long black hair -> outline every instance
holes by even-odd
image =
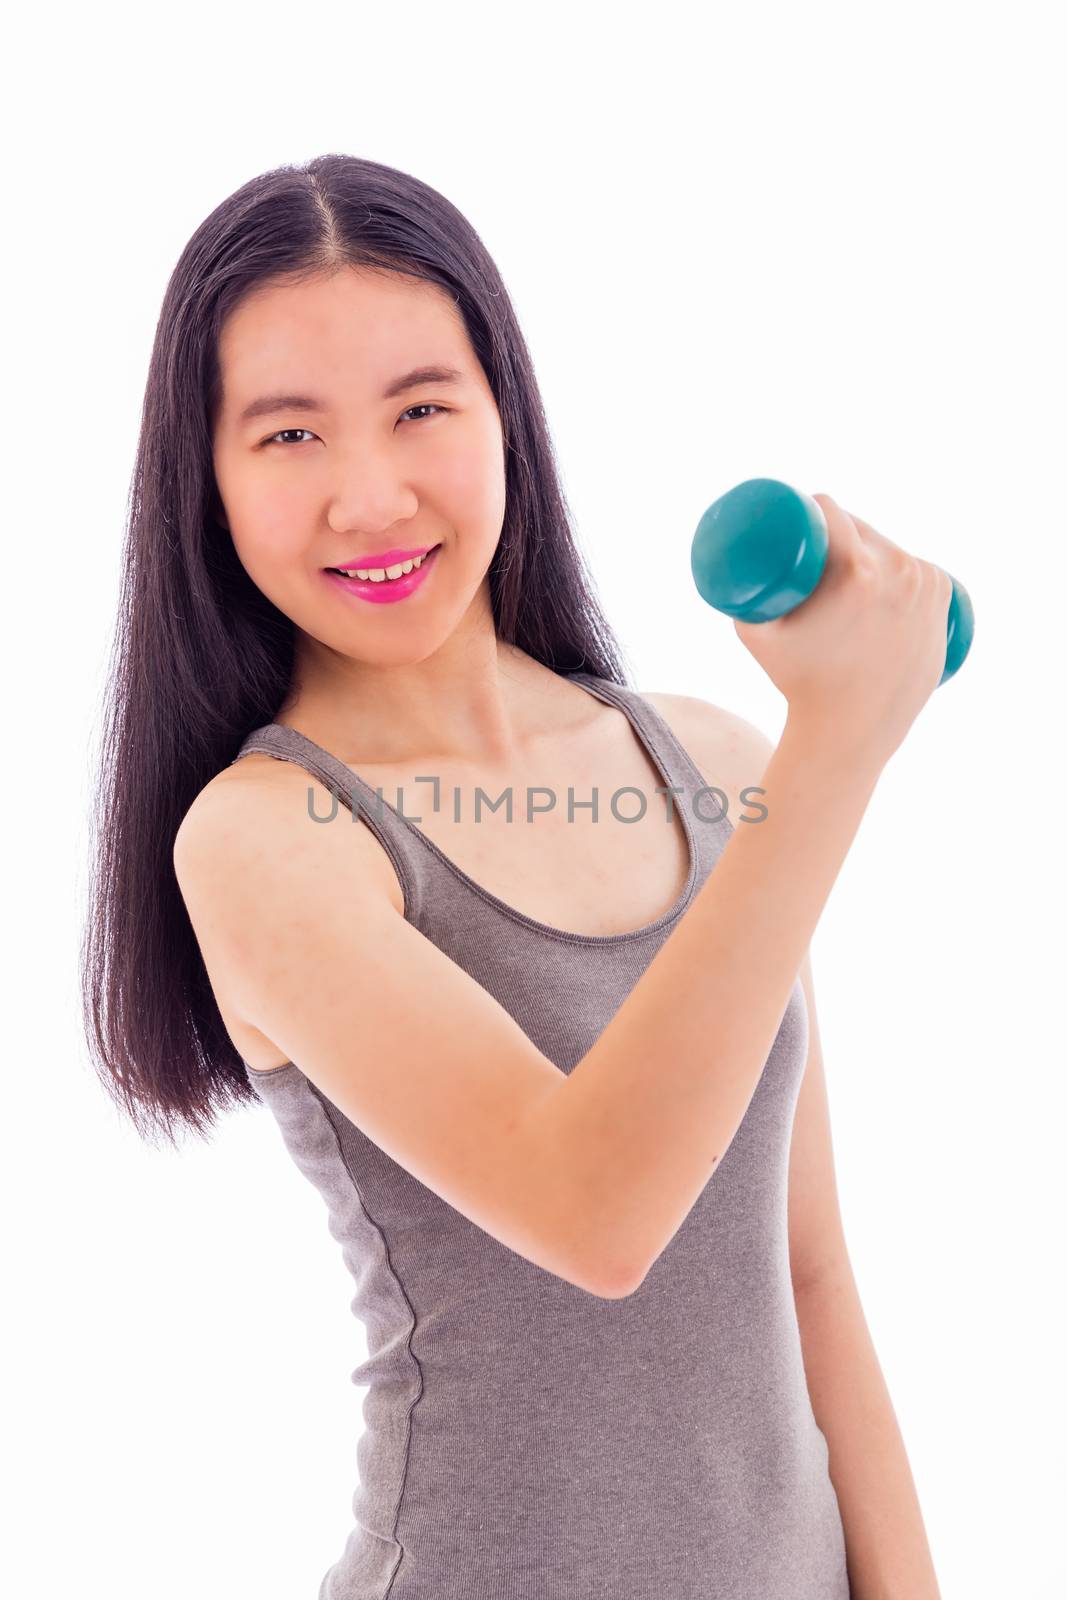
[[[285,165],[248,181],[212,211],[189,239],[167,285],[151,352],[125,530],[118,613],[108,669],[90,833],[88,908],[81,949],[81,1003],[90,1056],[105,1088],[144,1138],[161,1135],[173,1144],[180,1125],[204,1137],[219,1110],[255,1098],[220,1015],[173,869],[173,843],[181,820],[203,786],[232,760],[248,731],[272,720],[290,687],[296,626],[249,580],[222,522],[211,448],[220,398],[218,340],[224,321],[250,290],[268,280],[298,281],[351,267],[396,272],[437,284],[453,297],[499,408],[506,457],[506,504],[501,534],[488,574],[496,635],[562,675],[582,670],[626,685],[621,649],[601,610],[575,540],[529,351],[501,277],[474,228],[441,193],[397,169],[344,154],[326,154],[303,165]]]

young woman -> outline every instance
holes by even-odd
[[[95,867],[84,957],[86,1025],[103,1080],[142,1132],[208,1131],[219,1110],[261,1099],[277,1119],[287,1150],[323,1197],[353,1279],[368,1346],[354,1524],[319,1600],[571,1600],[821,1600],[938,1593],[903,1447],[854,1291],[837,1203],[807,946],[881,771],[940,678],[950,581],[820,495],[832,539],[827,571],[813,598],[786,619],[735,630],[789,701],[778,748],[740,718],[702,699],[633,690],[574,543],[530,358],[501,279],[472,227],[439,193],[393,168],[334,155],[257,177],[218,207],[190,239],[166,292],[148,378],[104,748]]]

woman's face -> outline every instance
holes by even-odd
[[[505,456],[499,411],[455,305],[437,285],[345,268],[331,278],[255,289],[229,317],[219,340],[222,400],[213,442],[214,471],[225,519],[239,559],[255,585],[306,634],[346,656],[380,665],[412,664],[430,654],[463,623],[492,626],[486,574],[501,532],[505,502]],[[389,605],[360,597],[330,575],[328,568],[381,566],[374,558],[397,549],[418,551],[440,545],[422,580],[407,597]],[[455,379],[426,377],[392,396],[385,391],[418,368],[453,369]],[[270,407],[245,414],[264,400]]]

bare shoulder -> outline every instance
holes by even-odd
[[[242,824],[270,827],[273,821],[281,819],[282,809],[276,802],[281,795],[291,796],[303,777],[305,783],[313,782],[312,777],[290,762],[283,762],[262,753],[253,753],[223,768],[202,787],[184,814],[174,839],[174,860],[192,865],[201,861],[209,861],[212,854],[224,849],[234,830],[242,830]]]
[[[238,1054],[256,1070],[268,1071],[289,1061],[289,1055],[249,1020],[248,1008],[236,999],[241,991],[233,954],[247,942],[242,933],[235,944],[231,925],[256,926],[256,939],[263,939],[275,925],[281,930],[290,917],[275,917],[273,889],[280,863],[299,876],[325,907],[331,893],[344,894],[367,908],[375,901],[403,914],[403,891],[389,860],[362,819],[355,827],[308,827],[308,789],[318,790],[312,801],[319,820],[331,816],[330,796],[315,777],[297,764],[256,752],[229,765],[204,785],[187,810],[176,833],[172,853],[174,870],[223,1023]]]
[[[709,786],[721,789],[729,798],[729,817],[735,818],[750,802],[742,797],[745,789],[758,788],[776,744],[754,724],[739,715],[700,697],[673,693],[640,691],[642,696],[658,711],[689,755]]]
[[[192,882],[215,876],[215,869],[230,858],[238,845],[268,852],[277,847],[292,850],[297,839],[303,843],[338,834],[338,828],[307,828],[309,801],[316,817],[321,819],[331,814],[332,798],[320,780],[297,763],[279,759],[262,752],[253,752],[224,768],[205,784],[188,808],[178,828],[173,845],[173,861],[180,880]],[[393,866],[362,816],[357,825],[343,830],[345,849],[357,852],[363,866],[370,869],[368,881],[379,885],[393,903],[402,906],[402,892]],[[246,848],[242,852],[247,860],[255,860]]]

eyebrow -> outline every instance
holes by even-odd
[[[252,401],[243,410],[238,419],[238,425],[243,425],[258,418],[284,412],[325,412],[328,408],[323,402],[313,397],[296,394],[283,393],[263,396]],[[382,399],[391,399],[414,388],[429,384],[448,385],[463,381],[464,374],[451,367],[430,365],[415,368],[391,381],[382,393]]]

